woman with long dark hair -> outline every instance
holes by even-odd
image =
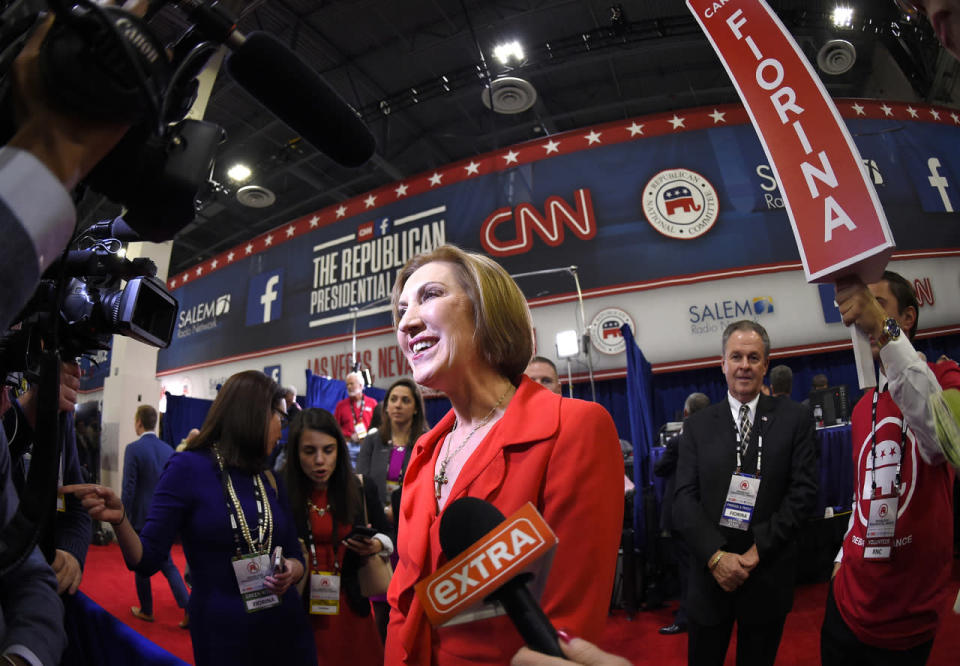
[[[379,430],[370,433],[362,445],[357,460],[357,471],[370,483],[376,487],[391,529],[391,535],[396,543],[396,528],[395,513],[399,506],[403,478],[414,444],[427,429],[423,398],[415,382],[408,378],[400,378],[391,385],[379,407],[383,413]],[[371,598],[380,635],[385,639],[389,614],[389,606],[383,594]],[[391,560],[396,565],[396,553]]]
[[[370,558],[388,557],[394,551],[375,485],[361,482],[353,472],[345,438],[335,418],[325,410],[313,408],[302,411],[293,421],[286,448],[287,460],[285,473],[295,520],[307,550],[308,577],[303,596],[309,611],[320,661],[328,664],[381,665],[384,657],[382,640],[378,634],[368,599],[361,594],[358,573]],[[372,537],[356,536],[348,538],[354,527],[371,525],[379,532]]]
[[[200,431],[184,451],[171,457],[158,483],[146,521],[138,536],[129,522],[121,499],[109,488],[92,484],[65,487],[63,491],[76,493],[93,518],[113,524],[127,567],[149,577],[163,564],[175,538],[180,535],[194,585],[188,607],[195,662],[200,666],[211,664],[246,664],[260,666],[265,663],[316,664],[316,650],[294,586],[304,573],[304,563],[283,486],[265,469],[268,453],[279,438],[285,413],[282,392],[274,381],[259,371],[246,371],[231,376],[221,388]],[[279,567],[275,569],[275,547],[283,547]]]
[[[379,429],[368,436],[361,447],[357,461],[357,471],[376,486],[380,499],[388,516],[392,516],[392,494],[400,489],[404,473],[414,444],[428,428],[426,420],[423,398],[415,382],[408,378],[402,378],[395,381],[389,388],[380,407],[383,413]]]

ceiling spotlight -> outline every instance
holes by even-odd
[[[239,183],[249,180],[252,175],[251,169],[243,163],[238,163],[229,168],[226,175],[233,181]]]
[[[834,26],[838,28],[847,28],[852,27],[853,11],[852,7],[838,5],[833,9],[832,19]]]
[[[493,50],[494,57],[503,65],[507,65],[513,62],[520,63],[524,60],[525,56],[523,49],[519,42],[515,40],[510,42],[506,42],[496,46]]]

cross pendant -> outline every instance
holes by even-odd
[[[447,484],[448,480],[445,473],[445,470],[441,470],[441,472],[434,477],[436,488],[435,494],[438,502],[441,496],[441,492],[443,485]]]

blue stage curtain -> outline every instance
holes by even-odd
[[[344,381],[313,374],[311,370],[306,369],[306,381],[305,408],[321,408],[333,413],[336,404],[346,396],[346,385]]]
[[[127,666],[132,663],[141,666],[183,666],[187,663],[145,638],[110,614],[79,590],[76,595],[64,597],[65,607],[65,627],[69,642],[60,666]]]
[[[192,428],[200,428],[204,421],[213,401],[183,396],[174,396],[167,392],[166,397],[167,405],[163,420],[161,438],[173,447],[176,447]]]
[[[424,398],[425,414],[429,428],[438,423],[451,408],[451,404],[448,398],[444,396]]]
[[[648,525],[646,520],[650,513],[644,510],[644,506],[652,501],[650,487],[650,459],[653,442],[654,425],[652,420],[653,414],[650,398],[652,391],[652,369],[636,343],[631,328],[627,323],[620,328],[626,345],[627,366],[626,391],[629,407],[630,441],[633,446],[634,476],[637,491],[634,495],[634,527],[635,543],[643,548],[647,542],[647,527],[652,532],[656,525]]]

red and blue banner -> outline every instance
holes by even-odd
[[[774,173],[742,105],[731,105],[678,111],[597,126],[515,146],[418,175],[292,221],[172,277],[167,281],[181,305],[173,343],[159,353],[158,371],[163,372],[307,347],[350,336],[356,318],[357,331],[385,330],[391,322],[387,301],[397,270],[413,255],[447,242],[489,254],[514,273],[575,265],[586,296],[636,289],[682,276],[799,261],[799,253]],[[951,148],[960,142],[960,116],[949,108],[880,101],[846,100],[836,102],[877,191],[900,251],[960,247],[960,156]],[[519,284],[533,305],[568,298],[573,284],[564,276],[525,277]]]

